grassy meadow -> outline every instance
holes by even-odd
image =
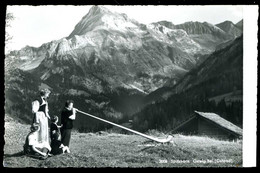
[[[29,125],[22,124],[8,119],[5,123],[5,133],[4,138],[5,142],[4,146],[3,167],[42,167],[46,168],[63,167],[132,167],[215,167],[242,167],[242,141],[233,142],[227,141],[222,141],[207,137],[193,136],[186,136],[179,134],[174,135],[173,141],[165,144],[160,144],[139,136],[132,134],[122,134],[109,132],[87,133],[78,133],[77,131],[73,131],[70,145],[71,153],[52,156],[45,160],[39,160],[25,156],[22,152],[26,136],[29,132]],[[149,135],[162,136],[162,133],[157,132]]]

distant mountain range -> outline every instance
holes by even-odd
[[[51,88],[52,94],[50,101],[50,109],[52,114],[58,114],[66,99],[74,99],[76,107],[104,117],[110,118],[116,121],[123,121],[134,113],[136,113],[143,103],[143,98],[149,94],[166,85],[173,86],[179,82],[190,71],[204,62],[211,53],[228,45],[236,38],[242,34],[242,21],[237,24],[228,21],[215,25],[210,24],[206,22],[202,23],[198,22],[189,22],[179,25],[175,25],[170,22],[162,21],[146,25],[138,22],[133,19],[128,18],[126,14],[121,14],[109,11],[107,8],[99,6],[93,6],[89,11],[79,22],[69,36],[43,44],[38,48],[27,46],[17,51],[13,51],[6,55],[5,62],[5,82],[6,112],[29,123],[31,119],[30,103],[37,94],[39,88],[46,87]],[[77,128],[92,130],[97,130],[95,125],[91,125],[83,116],[76,124]]]

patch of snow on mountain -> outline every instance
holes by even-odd
[[[124,31],[128,29],[126,28],[137,27],[136,25],[129,21],[122,19],[122,17],[120,16],[110,16],[106,15],[102,17],[102,21],[111,29],[119,30]]]
[[[203,49],[202,48],[198,43],[197,43],[182,29],[171,29],[166,27],[162,25],[157,23],[152,23],[154,24],[149,24],[148,27],[151,33],[153,33],[153,36],[158,40],[172,45],[172,44],[176,45],[186,52],[190,54],[195,54]]]
[[[137,87],[135,85],[129,84],[130,87],[139,91],[145,94],[149,94],[148,93]]]
[[[25,56],[21,56],[20,59],[23,60],[27,60],[31,57]]]

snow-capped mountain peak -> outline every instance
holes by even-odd
[[[89,11],[81,20],[75,27],[71,34],[67,37],[69,38],[73,37],[75,35],[83,35],[91,31],[103,29],[108,29],[112,30],[125,31],[129,28],[133,28],[138,27],[136,26],[140,24],[131,18],[130,20],[126,14],[121,14],[114,12],[112,12],[106,8],[101,6],[93,6]]]

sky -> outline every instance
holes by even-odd
[[[64,6],[66,5],[58,6],[7,6],[7,12],[12,12],[15,18],[11,23],[11,27],[6,29],[13,38],[8,45],[8,49],[13,50],[19,50],[27,45],[37,47],[41,46],[42,44],[68,36],[73,30],[76,24],[80,21],[82,17],[86,15],[92,6]],[[243,18],[243,6],[235,5],[222,5],[190,6],[170,5],[168,6],[103,6],[114,12],[125,13],[129,17],[136,20],[141,23],[147,24],[164,20],[170,21],[174,24],[179,24],[190,21],[207,22],[213,24],[217,24],[227,20],[237,23]]]

